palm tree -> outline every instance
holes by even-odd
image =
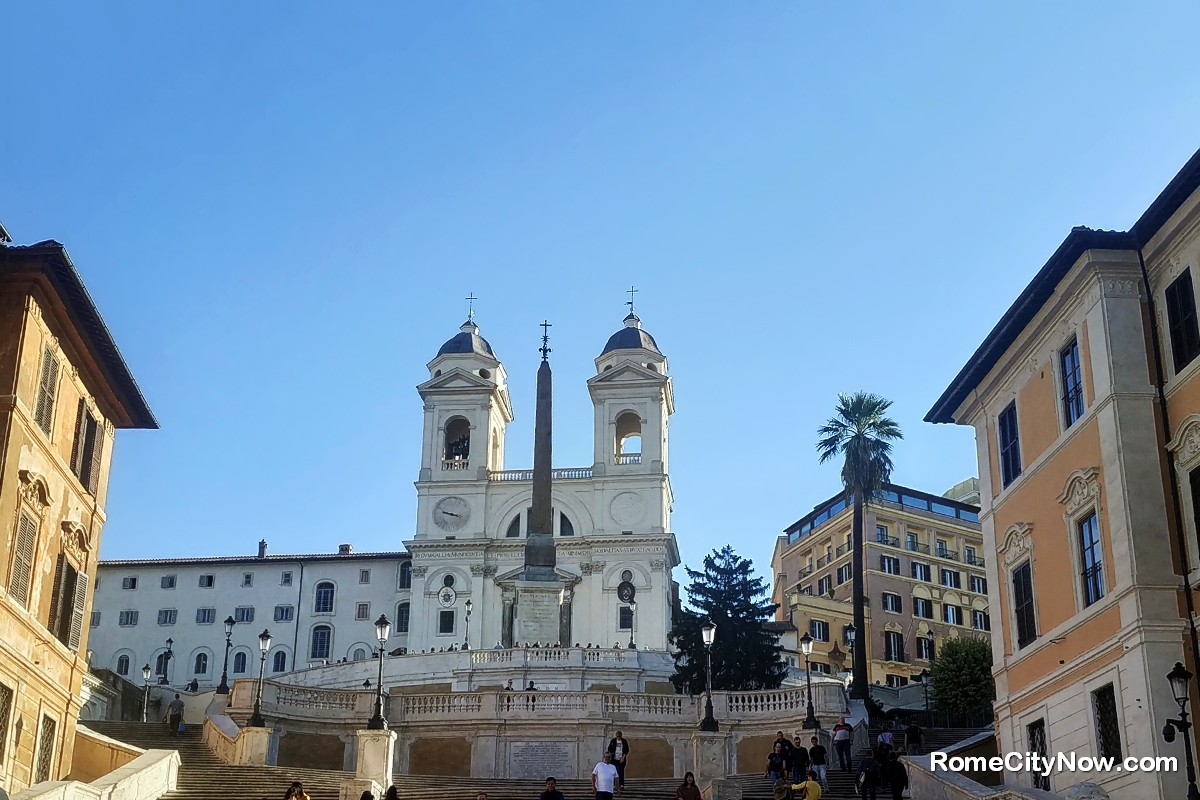
[[[839,394],[835,415],[817,430],[820,438],[817,444],[820,463],[824,463],[839,455],[845,456],[841,475],[846,492],[853,497],[852,561],[853,575],[853,612],[856,635],[852,667],[853,679],[851,697],[862,699],[868,697],[867,646],[870,637],[865,625],[863,507],[868,500],[877,497],[889,480],[893,465],[891,458],[892,440],[902,439],[902,433],[897,423],[885,414],[892,401],[871,393],[857,392],[849,395]]]

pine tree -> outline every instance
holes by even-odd
[[[710,619],[717,627],[712,651],[712,689],[739,691],[779,688],[788,670],[780,657],[782,650],[776,635],[764,629],[763,623],[773,618],[778,605],[770,601],[763,579],[752,575],[752,562],[737,555],[730,545],[705,556],[702,571],[685,568],[691,582],[687,589],[690,608],[685,608],[669,637],[675,649],[676,670],[671,680],[678,691],[683,691],[685,682],[692,694],[699,694],[705,687],[706,656],[700,628]]]
[[[962,637],[945,640],[936,654],[931,670],[931,698],[938,711],[957,713],[968,713],[990,708],[995,698],[995,685],[991,674],[992,654],[989,640],[982,637]]]

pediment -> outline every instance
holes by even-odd
[[[635,382],[654,381],[660,383],[668,381],[667,376],[660,372],[649,369],[635,362],[625,361],[593,377],[588,380],[589,386],[627,382]]]
[[[461,389],[479,389],[492,390],[497,388],[494,383],[462,368],[454,368],[417,386],[418,391],[422,393],[430,391]]]
[[[525,568],[523,565],[519,567],[495,576],[494,580],[496,584],[503,585],[514,585]],[[556,566],[555,572],[561,582],[569,587],[577,583],[581,580],[581,576]]]

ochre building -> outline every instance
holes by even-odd
[[[992,613],[997,732],[1001,751],[1073,752],[1080,756],[1175,756],[1178,772],[1005,774],[1010,782],[1059,791],[1085,779],[1097,782],[1114,797],[1183,797],[1186,791],[1182,737],[1168,745],[1160,734],[1166,718],[1179,715],[1166,676],[1177,660],[1196,670],[1187,595],[1197,586],[1200,548],[1200,347],[1195,286],[1200,270],[1200,153],[1196,154],[1127,232],[1074,228],[993,329],[926,417],[927,421],[974,426],[981,480],[981,512]]]
[[[65,251],[56,241],[27,246],[0,246],[0,518],[5,546],[0,566],[0,782],[11,794],[40,781],[58,779],[69,774],[83,676],[87,671],[87,621],[91,600],[115,430],[119,428],[157,428],[157,424]]]

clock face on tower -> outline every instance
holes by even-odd
[[[467,501],[459,497],[452,496],[441,499],[435,506],[433,510],[433,521],[439,528],[449,531],[456,531],[462,529],[467,523],[470,517],[470,507]]]

